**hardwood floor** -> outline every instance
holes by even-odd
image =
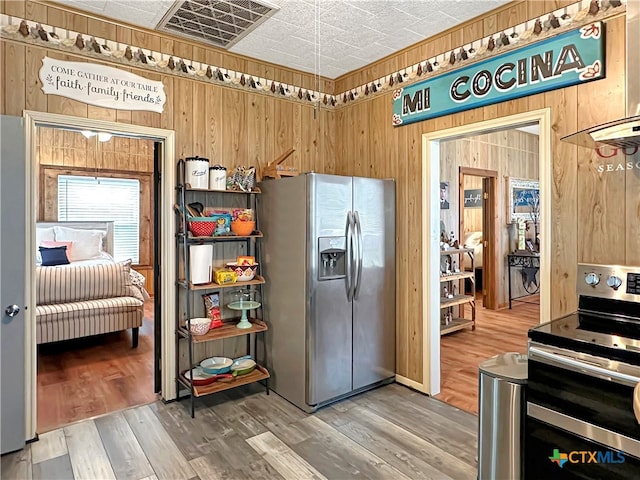
[[[481,362],[499,353],[512,352],[526,353],[527,343],[527,332],[530,328],[539,324],[539,305],[519,302],[514,302],[511,311],[507,308],[495,311],[483,309],[481,298],[476,301],[476,330],[466,329],[441,337],[441,392],[436,398],[471,413],[478,414],[478,367]],[[522,300],[535,302],[537,295]]]
[[[396,384],[392,384],[348,399],[308,415],[274,394],[268,396],[256,385],[213,395],[198,402],[195,420],[190,418],[186,402],[165,404],[160,401],[82,422],[46,433],[23,450],[2,457],[2,478],[39,479],[201,479],[363,479],[417,479],[460,480],[476,478],[476,443],[477,417]]]
[[[150,403],[157,399],[153,391],[153,347],[154,343],[153,300],[145,303],[145,317],[139,333],[139,345],[134,350],[131,345],[131,330],[38,346],[37,401],[37,432],[42,433],[81,420],[130,407]]]

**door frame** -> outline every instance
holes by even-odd
[[[96,130],[117,134],[128,134],[141,138],[151,139],[161,142],[162,146],[160,195],[158,199],[161,222],[161,229],[159,241],[161,255],[160,266],[160,275],[164,280],[158,288],[163,302],[162,316],[161,373],[161,388],[163,398],[168,400],[176,398],[175,371],[175,354],[173,317],[175,310],[175,292],[174,288],[175,270],[175,224],[173,211],[175,178],[175,132],[171,130],[100,120],[25,110],[23,116],[25,120],[26,164],[25,194],[26,208],[26,223],[25,240],[27,245],[33,245],[35,241],[36,206],[34,200],[38,188],[36,175],[30,175],[36,168],[36,127],[43,126],[57,128],[72,128],[82,130]],[[35,250],[28,247],[26,258],[25,287],[25,304],[27,308],[25,318],[25,363],[26,441],[36,437],[37,421],[37,355],[35,317],[36,296],[35,291]]]
[[[464,222],[464,180],[465,176],[471,176],[490,179],[490,196],[488,199],[491,204],[490,211],[484,207],[484,198],[483,201],[482,216],[484,225],[486,219],[489,226],[489,235],[483,231],[483,249],[482,253],[483,259],[482,275],[483,305],[486,308],[496,310],[498,307],[498,287],[496,267],[496,251],[495,246],[490,239],[498,239],[497,220],[496,215],[491,215],[491,212],[497,212],[497,187],[498,171],[459,166],[459,237],[462,241]],[[492,281],[490,288],[485,288],[487,277]],[[484,291],[489,292],[484,295]],[[486,240],[488,237],[490,241]]]
[[[422,383],[411,381],[410,386],[430,395],[437,395],[440,391],[440,334],[439,295],[440,223],[439,198],[440,158],[440,141],[456,137],[465,136],[512,128],[525,124],[537,122],[539,126],[539,174],[541,202],[540,209],[540,230],[544,233],[541,237],[540,276],[540,319],[551,320],[551,244],[552,166],[551,131],[551,109],[546,108],[423,134],[422,143],[421,223],[422,227],[422,291],[423,349],[422,353],[423,373]]]

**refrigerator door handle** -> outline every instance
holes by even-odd
[[[353,240],[352,217],[352,213],[350,210],[347,214],[346,237],[346,266],[345,285],[347,297],[348,302],[352,300],[352,277],[353,263],[352,265],[353,250],[352,246]]]
[[[356,259],[356,277],[354,283],[354,291],[353,298],[357,300],[359,294],[361,283],[363,264],[363,246],[362,231],[360,221],[359,212],[354,210],[354,222],[356,230],[356,242],[357,246]]]

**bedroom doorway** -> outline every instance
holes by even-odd
[[[497,288],[496,251],[497,229],[498,171],[460,166],[459,171],[459,190],[460,194],[459,209],[459,228],[461,243],[474,250],[475,283],[476,299],[480,299],[482,308],[494,310],[498,309]],[[469,269],[468,265],[463,265],[463,271]]]
[[[65,128],[38,126],[36,130],[36,161],[38,176],[36,237],[37,253],[36,282],[37,308],[36,312],[38,432],[45,432],[80,420],[155,401],[159,390],[159,378],[154,378],[158,366],[160,329],[155,327],[161,316],[160,303],[155,291],[159,253],[157,208],[159,201],[155,180],[161,175],[157,152],[160,144],[153,139],[111,132],[107,135]]]
[[[62,233],[48,248],[59,248],[58,243],[67,243],[73,260],[67,268],[72,268],[75,261],[91,263],[98,258],[78,260],[78,256],[87,255],[86,236],[100,231],[98,244],[108,250],[99,253],[105,263],[96,267],[87,265],[84,270],[101,269],[94,279],[113,268],[104,293],[96,285],[89,301],[103,310],[88,313],[96,322],[61,322],[61,337],[53,336],[43,343],[44,332],[36,319],[42,312],[32,314],[27,326],[27,346],[32,345],[26,359],[28,417],[27,422],[27,438],[81,419],[153,401],[161,391],[163,398],[171,398],[172,373],[168,359],[172,357],[169,313],[173,305],[172,282],[161,282],[165,278],[174,278],[174,264],[166,258],[174,258],[173,228],[174,132],[148,127],[26,111],[28,160],[41,175],[32,179],[26,193],[33,207],[32,228],[27,233],[28,244],[40,243],[36,219],[52,220],[54,231]],[[101,209],[122,216],[124,221],[79,219],[74,226],[59,219],[57,208],[65,214],[90,210],[89,218],[99,218]],[[36,253],[34,248],[30,283],[34,285],[27,303],[33,313],[43,299],[38,297],[37,287],[43,279],[36,274]],[[107,141],[101,142],[101,156],[84,149],[87,159],[76,150],[99,144],[96,135],[86,135],[89,131],[102,132]],[[63,138],[62,145],[41,139],[40,134],[45,133]],[[141,280],[151,297],[135,299]],[[41,369],[42,352],[50,356],[49,371]],[[74,297],[71,301],[78,317],[78,303],[87,299]],[[60,303],[54,298],[51,309],[61,311]],[[54,161],[40,162],[41,155],[51,155]],[[41,386],[59,390],[55,394],[45,393]],[[137,383],[143,376],[145,384],[143,395]],[[117,312],[106,310],[112,302]],[[41,381],[41,374],[53,373]]]

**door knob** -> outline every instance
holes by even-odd
[[[20,309],[18,305],[13,304],[13,305],[8,306],[5,310],[5,314],[10,317],[15,317],[20,311]]]

